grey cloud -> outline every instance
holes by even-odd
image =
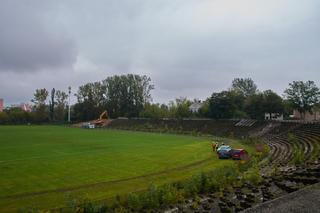
[[[25,1],[1,0],[0,15],[0,71],[36,71],[41,69],[54,68],[60,68],[66,66],[70,66],[75,62],[77,53],[75,43],[71,38],[55,30],[53,26],[54,24],[48,17],[50,11],[50,7],[42,2],[29,0]]]
[[[0,27],[5,26],[10,33],[6,41],[0,33],[0,46],[11,43],[7,41],[17,41],[12,53],[5,62],[1,62],[10,52],[0,50],[0,66],[10,68],[17,71],[27,67],[36,69],[40,67],[49,78],[39,75],[32,80],[23,75],[16,75],[13,79],[26,79],[30,93],[44,81],[53,86],[67,87],[69,83],[75,86],[93,80],[101,80],[109,75],[127,73],[147,74],[151,76],[157,89],[153,93],[155,101],[165,102],[180,96],[206,98],[213,92],[228,88],[235,77],[250,77],[254,79],[261,90],[272,89],[281,94],[290,81],[297,80],[315,80],[319,86],[320,74],[319,68],[320,48],[319,36],[320,32],[320,2],[316,0],[286,0],[282,1],[246,0],[241,1],[231,0],[164,0],[160,1],[138,0],[109,0],[83,1],[73,0],[67,1],[45,1],[40,5],[34,3],[27,11],[13,10],[20,21],[9,20],[0,22]],[[20,53],[25,45],[30,50]],[[32,53],[32,46],[40,46],[45,48],[35,48]],[[3,88],[0,78],[0,97]],[[56,67],[66,72],[56,72]],[[76,66],[72,66],[77,54]],[[11,27],[20,24],[19,28]],[[30,0],[28,2],[43,2]],[[33,81],[39,82],[33,85]],[[25,10],[25,6],[20,6]]]

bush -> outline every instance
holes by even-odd
[[[130,209],[137,211],[144,209],[150,209],[159,208],[162,206],[171,204],[176,203],[183,200],[184,198],[181,191],[173,184],[167,184],[158,188],[156,185],[152,184],[145,192],[139,193],[130,193],[127,197],[127,202],[126,206]]]
[[[12,109],[7,109],[3,112],[0,112],[0,124],[24,124],[28,123],[33,122],[34,118],[33,114],[29,112],[26,112],[22,110],[19,108],[10,108]]]
[[[141,195],[143,204],[144,204],[144,208],[148,209],[152,209],[157,208],[160,206],[160,191],[156,185],[152,184],[146,192]]]
[[[9,118],[8,114],[4,112],[0,112],[0,124],[7,124],[9,120]]]
[[[247,171],[244,173],[244,180],[256,185],[258,185],[262,180],[262,176],[261,178],[260,172],[258,167],[253,167],[251,168]]]
[[[102,212],[98,209],[101,209],[101,207],[97,205],[93,205],[95,204],[90,200],[87,198],[68,198],[70,199],[68,203],[69,210],[76,213],[87,213]]]
[[[168,184],[160,188],[160,204],[162,205],[166,205],[176,203],[183,200],[184,198],[181,192],[175,186],[171,184]]]
[[[127,198],[128,205],[129,209],[134,209],[138,210],[142,209],[143,205],[141,202],[140,197],[139,198],[138,194],[134,193],[130,193]]]

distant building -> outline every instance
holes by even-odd
[[[297,110],[294,110],[292,118],[293,117],[294,119],[298,119],[306,121],[320,121],[320,112],[319,110],[315,111],[312,112],[314,113],[306,112],[305,114],[301,113]]]
[[[195,100],[189,107],[189,111],[193,113],[195,113],[199,112],[200,108],[202,107],[204,103],[199,100]]]
[[[2,99],[0,99],[0,112],[2,112],[4,108],[4,100]]]
[[[20,106],[23,111],[30,112],[32,111],[32,105],[26,103],[22,103]]]
[[[23,111],[27,112],[31,112],[32,110],[32,105],[31,105],[27,103],[19,103],[21,104],[17,104],[11,105],[10,109],[11,108],[19,108]]]

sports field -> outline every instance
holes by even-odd
[[[94,200],[102,200],[109,199],[117,194],[123,194],[133,191],[143,190],[151,183],[160,184],[185,178],[201,171],[233,163],[232,160],[218,160],[211,150],[209,138],[166,134],[110,130],[90,130],[71,128],[59,126],[0,126],[0,212],[13,211],[22,208],[52,208],[64,206],[70,197],[84,196]],[[235,141],[235,146],[240,146]]]

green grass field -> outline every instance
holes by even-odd
[[[189,177],[194,174],[217,167],[233,163],[233,160],[218,160],[211,150],[209,138],[166,134],[110,130],[89,130],[63,127],[59,126],[0,126],[0,212],[8,212],[30,207],[45,209],[65,206],[70,197],[87,197],[93,200],[107,200],[118,194],[123,194],[133,191],[143,190],[152,183],[161,184]],[[234,141],[234,146],[243,146]]]

